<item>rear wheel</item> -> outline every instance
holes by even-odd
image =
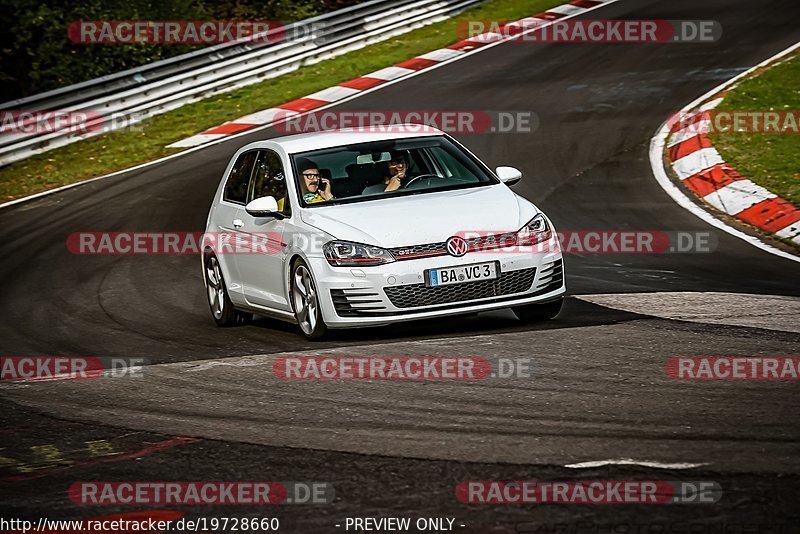
[[[549,302],[542,304],[533,304],[511,308],[519,320],[525,323],[531,323],[549,320],[555,318],[561,311],[563,304],[563,298],[556,301]]]
[[[207,293],[207,298],[212,315],[217,325],[221,327],[228,327],[246,323],[252,320],[253,314],[240,311],[235,309],[229,297],[223,276],[221,267],[217,258],[213,253],[206,254],[205,265],[205,270]]]
[[[291,274],[291,288],[292,304],[296,319],[302,333],[307,339],[314,340],[322,339],[327,334],[327,327],[323,320],[317,290],[310,270],[302,260],[297,260],[293,266]]]

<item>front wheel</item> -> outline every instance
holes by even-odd
[[[293,266],[291,277],[291,292],[293,308],[297,322],[304,337],[310,340],[320,340],[327,334],[327,327],[323,320],[317,290],[310,270],[302,260],[298,260]]]
[[[556,301],[549,302],[542,304],[531,304],[512,308],[513,312],[522,323],[531,323],[549,320],[555,318],[561,311],[563,304],[563,298]]]
[[[234,308],[227,291],[220,264],[218,258],[211,253],[206,255],[205,262],[205,270],[207,294],[208,303],[213,317],[217,325],[221,327],[228,327],[248,323],[253,317],[251,313],[242,312]]]

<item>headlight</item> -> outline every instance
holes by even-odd
[[[344,241],[332,241],[327,243],[322,247],[326,258],[329,263],[334,266],[346,267],[355,266],[375,266],[395,261],[394,256],[387,250],[380,247]]]
[[[516,244],[519,246],[529,246],[548,241],[551,237],[552,231],[543,214],[539,213],[516,233]]]

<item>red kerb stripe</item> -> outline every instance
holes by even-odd
[[[737,214],[736,217],[744,221],[759,227],[770,232],[776,232],[791,225],[800,221],[800,211],[789,202],[782,198],[771,198],[763,201]]]
[[[726,164],[717,164],[709,169],[685,179],[683,182],[687,187],[702,197],[743,178]]]
[[[375,78],[365,77],[361,77],[341,83],[340,86],[360,90],[365,90],[374,87],[383,83],[385,83],[385,80]]]
[[[210,129],[201,133],[204,134],[231,134],[248,129],[252,128],[255,124],[239,123],[227,123]]]
[[[412,58],[412,59],[399,63],[395,66],[415,70],[421,70],[429,67],[438,63],[437,61],[432,60],[424,58]]]
[[[299,112],[305,112],[328,104],[328,102],[311,98],[301,98],[276,106],[279,108]]]
[[[705,135],[698,135],[688,139],[669,148],[669,156],[672,161],[675,161],[683,157],[698,151],[704,148],[710,148],[713,146],[710,140]]]

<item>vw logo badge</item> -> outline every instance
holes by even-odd
[[[466,242],[463,238],[458,236],[454,236],[449,238],[446,242],[446,248],[448,252],[451,256],[460,257],[465,255],[468,247]]]

